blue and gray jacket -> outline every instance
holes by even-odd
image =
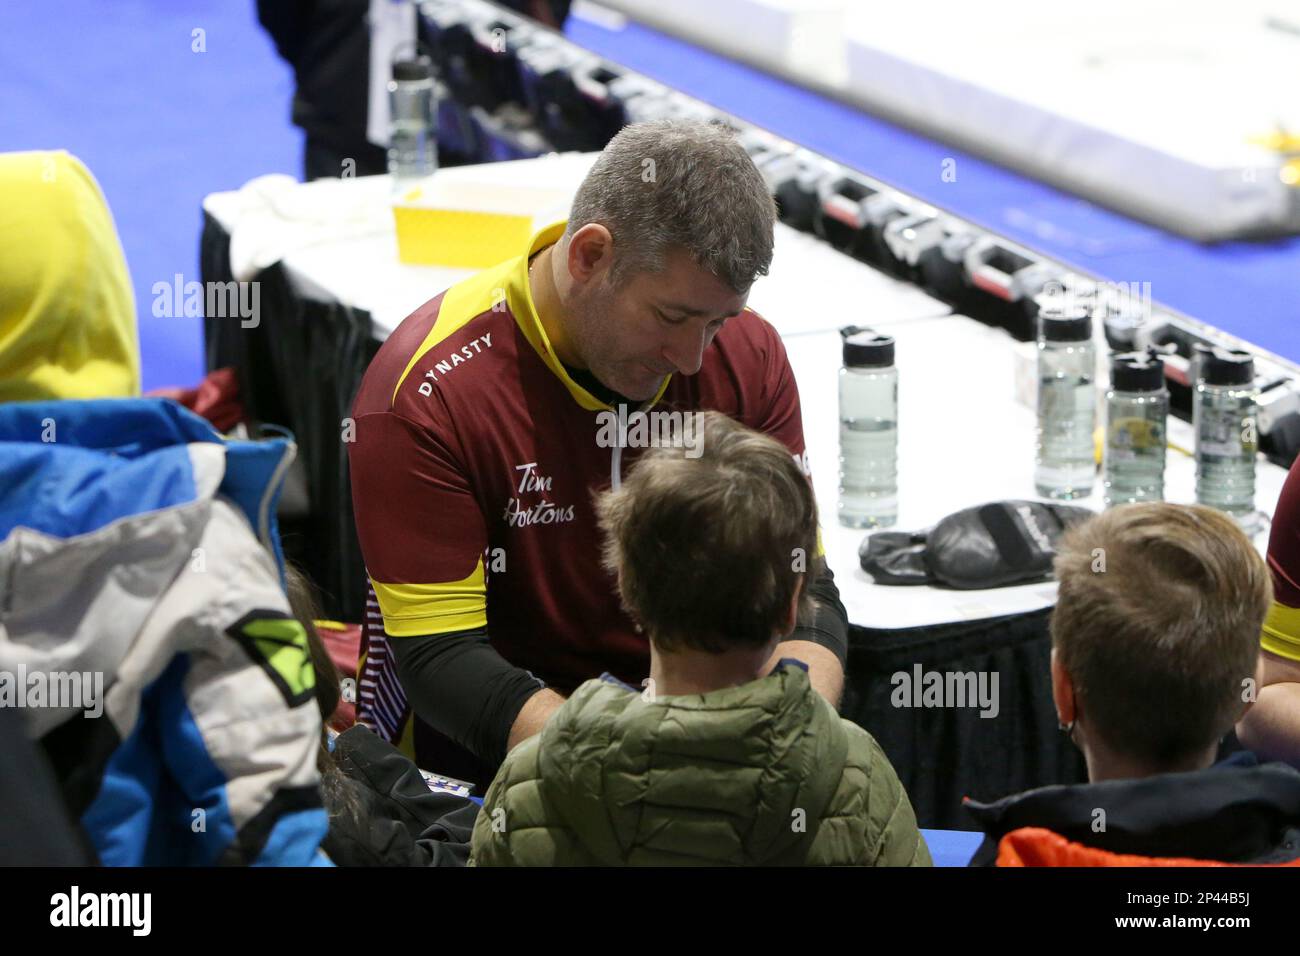
[[[304,628],[291,617],[284,591],[274,506],[295,448],[289,441],[226,442],[200,417],[164,399],[110,399],[0,404],[0,706],[19,706],[27,733],[49,756],[72,813],[79,819],[102,863],[109,865],[245,864],[308,865],[326,862],[318,848],[327,828],[315,762],[321,727]]]

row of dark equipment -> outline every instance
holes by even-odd
[[[1197,343],[1250,348],[1243,342],[1182,316],[1153,309],[1130,289],[1116,291],[828,159],[586,51],[552,31],[484,0],[428,0],[420,5],[420,47],[432,60],[440,83],[439,149],[453,161],[480,162],[529,158],[554,151],[599,151],[624,124],[666,117],[720,122],[733,128],[770,185],[783,223],[818,236],[835,248],[897,278],[916,283],[963,314],[1003,329],[1019,341],[1034,340],[1040,307],[1064,290],[1077,300],[1090,301],[1112,348],[1126,351],[1151,345],[1164,350],[1173,412],[1190,421],[1193,390],[1187,376]],[[1300,389],[1294,369],[1257,352],[1261,448],[1275,462],[1288,467],[1300,447]]]

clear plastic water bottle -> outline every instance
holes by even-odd
[[[892,337],[878,334],[871,330],[851,326],[843,329],[843,366],[839,374],[840,452],[840,478],[838,512],[840,524],[855,528],[880,528],[892,526],[897,521],[897,439],[898,379],[894,359],[895,344]]]
[[[1096,400],[1094,382],[1096,360],[1091,312],[1083,308],[1040,314],[1038,342],[1038,434],[1035,479],[1036,492],[1041,496],[1056,499],[1073,499],[1091,495],[1096,473],[1093,432]]]
[[[1106,507],[1126,503],[1163,500],[1167,441],[1167,423],[1169,396],[1164,379],[1164,363],[1156,354],[1144,351],[1114,355],[1111,360],[1111,388],[1106,395],[1107,415],[1106,442],[1104,456],[1104,499]]]
[[[1198,503],[1220,509],[1243,521],[1254,518],[1255,473],[1258,438],[1258,390],[1254,385],[1253,357],[1245,351],[1215,348],[1201,353],[1194,403],[1196,474],[1196,498]]]
[[[393,62],[392,77],[387,86],[390,108],[390,135],[388,153],[388,169],[395,182],[404,182],[432,175],[437,169],[436,119],[437,109],[432,64],[428,56]]]

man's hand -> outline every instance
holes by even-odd
[[[507,751],[512,750],[520,743],[541,731],[550,717],[564,702],[565,698],[547,688],[539,691],[527,700],[514,721],[508,738]]]
[[[813,687],[838,710],[844,683],[843,668],[835,654],[824,646],[810,641],[792,640],[779,643],[764,672],[772,670],[781,658],[792,658],[807,663],[810,681]]]
[[[1300,768],[1300,663],[1262,651],[1260,655],[1263,666],[1263,677],[1257,700],[1237,725],[1236,730],[1239,741],[1246,747],[1264,758],[1283,761]]]

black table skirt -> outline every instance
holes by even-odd
[[[960,804],[963,797],[987,800],[1039,786],[1086,781],[1086,770],[1080,753],[1058,728],[1050,687],[1050,608],[1040,611],[973,622],[898,630],[852,629],[841,713],[874,735],[898,771],[922,826],[952,829],[974,828]],[[894,706],[896,685],[890,678],[899,672],[914,677],[917,664],[925,672],[968,672],[998,680],[997,716],[981,717],[979,706],[933,708]]]
[[[253,421],[284,426],[294,433],[305,470],[310,512],[306,518],[282,519],[282,538],[286,556],[303,570],[318,588],[324,617],[351,622],[363,621],[365,606],[365,572],[356,535],[348,471],[345,423],[363,374],[379,345],[373,338],[369,313],[336,302],[322,303],[298,296],[279,262],[258,274],[260,321],[256,327],[243,328],[238,318],[205,318],[206,368],[235,367],[245,412]],[[229,256],[230,237],[220,223],[205,213],[200,258],[203,281],[232,281]]]

